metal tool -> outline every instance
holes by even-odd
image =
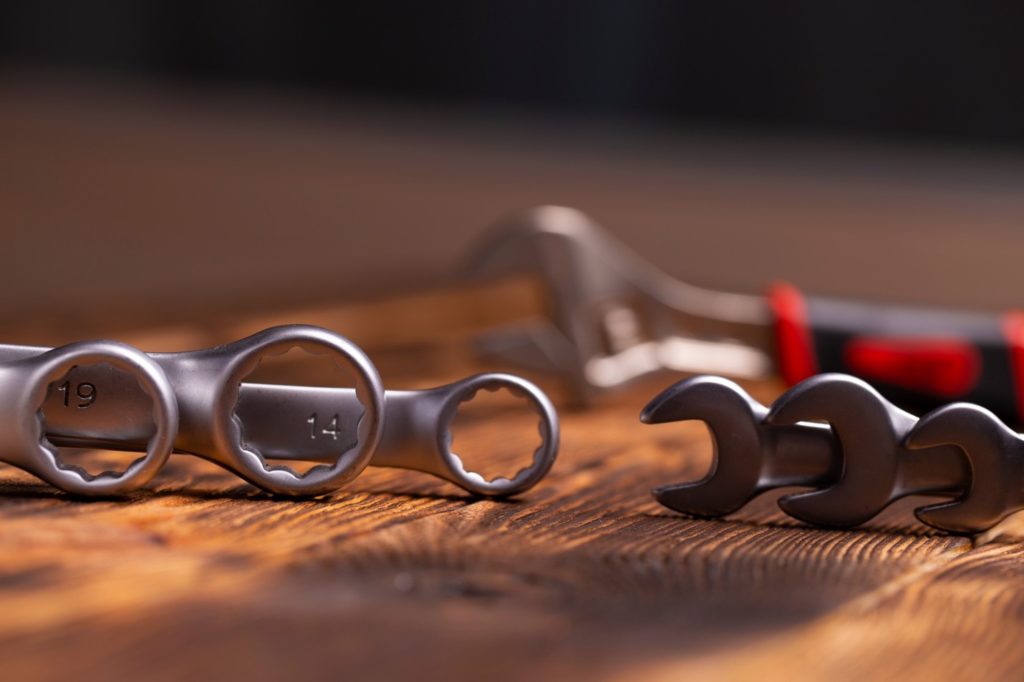
[[[172,441],[175,452],[194,454],[222,466],[251,483],[276,494],[294,496],[320,495],[335,489],[357,476],[368,465],[409,468],[440,476],[479,496],[513,495],[531,488],[548,472],[557,454],[559,433],[556,412],[547,397],[532,382],[507,374],[480,374],[449,385],[422,391],[384,391],[378,373],[366,355],[350,341],[328,330],[302,325],[275,327],[230,344],[201,351],[126,355],[138,365],[126,365],[127,360],[107,361],[106,356],[75,356],[33,384],[32,399],[15,400],[18,414],[30,414],[37,425],[42,422],[40,409],[47,410],[43,424],[47,444],[133,451],[148,442],[155,453]],[[472,400],[478,391],[502,388],[524,397],[539,414],[540,443],[531,462],[512,477],[490,480],[466,468],[459,456],[451,450],[451,423],[461,403]],[[243,383],[264,356],[284,353],[294,347],[329,356],[354,373],[354,389]],[[13,367],[36,363],[56,352],[37,347],[0,345],[0,359]],[[71,486],[23,466],[56,486],[84,495],[125,491],[136,486],[123,483],[116,491],[87,483]],[[325,463],[301,474],[267,460],[295,460]],[[153,404],[167,413],[156,421],[156,436],[146,393],[160,397]],[[12,437],[10,451],[25,449],[25,437]],[[148,369],[140,389],[138,366]],[[130,483],[145,483],[138,475]]]
[[[492,277],[526,272],[538,274],[550,294],[550,318],[495,330],[480,340],[482,352],[519,365],[564,374],[576,398],[584,403],[601,392],[659,370],[711,373],[747,378],[761,377],[777,372],[792,385],[819,372],[840,371],[866,378],[892,399],[930,408],[956,399],[980,403],[1009,420],[1020,421],[1024,413],[1024,314],[996,315],[880,305],[804,296],[792,286],[776,285],[766,297],[709,291],[674,279],[637,256],[581,212],[566,207],[546,206],[530,210],[502,224],[470,254],[467,271],[470,277]]]
[[[698,376],[674,384],[652,400],[643,410],[640,421],[651,424],[697,419],[707,423],[715,449],[710,472],[700,481],[665,486],[652,491],[658,501],[677,511],[706,518],[729,515],[766,490],[789,486],[812,487],[818,490],[787,495],[778,504],[788,514],[809,523],[833,527],[852,527],[867,521],[897,499],[913,494],[953,499],[915,509],[915,515],[925,524],[953,533],[976,533],[991,527],[1011,513],[1024,508],[1024,438],[1006,427],[993,413],[975,404],[957,403],[938,408],[919,419],[893,405],[862,380],[847,375],[822,374],[802,382],[779,397],[769,409],[755,401],[739,385],[721,377]]]
[[[87,495],[108,495],[125,493],[147,483],[165,463],[170,453],[179,422],[179,412],[173,388],[161,368],[145,354],[129,346],[111,341],[95,341],[75,343],[16,359],[8,355],[0,365],[0,460],[24,470],[55,486],[72,493]],[[47,438],[41,413],[52,384],[61,379],[77,364],[103,362],[134,385],[140,400],[139,413],[151,426],[137,444],[146,454],[132,463],[121,473],[107,471],[94,476],[78,467],[62,463],[55,445]]]

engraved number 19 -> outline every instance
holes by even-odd
[[[73,396],[72,393],[72,385],[70,381],[66,381],[57,387],[57,391],[63,394],[63,405],[66,407],[70,406],[73,400],[75,407],[82,409],[88,408],[94,403],[97,396],[96,385],[85,381],[74,386]]]

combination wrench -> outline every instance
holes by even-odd
[[[82,342],[54,349],[0,344],[0,459],[23,469],[60,488],[79,495],[123,494],[151,480],[172,451],[203,457],[270,493],[288,497],[328,494],[356,477],[369,465],[412,469],[439,476],[479,496],[503,496],[521,493],[543,479],[555,460],[559,439],[558,417],[548,397],[532,383],[510,374],[482,374],[429,390],[384,391],[377,369],[358,346],[328,330],[301,324],[268,329],[236,342],[200,351],[147,354],[115,341]],[[529,462],[514,475],[490,479],[466,468],[463,459],[452,450],[451,424],[461,404],[473,399],[479,391],[505,389],[525,399],[538,416],[539,443]],[[329,357],[352,372],[354,389],[251,383],[244,381],[265,356],[280,354],[295,347]],[[59,459],[56,446],[148,451],[122,474],[107,471],[95,477]],[[319,463],[303,474],[275,461],[290,460]]]
[[[697,481],[663,486],[652,491],[657,501],[674,510],[701,517],[721,517],[736,511],[762,492],[783,487],[808,487],[816,489],[787,495],[777,502],[784,512],[807,523],[840,528],[854,527],[869,520],[898,498],[915,495],[950,498],[915,510],[916,517],[927,525],[953,533],[975,533],[986,530],[1010,514],[1024,508],[1024,438],[1004,425],[991,411],[974,404],[956,403],[940,407],[919,419],[892,404],[867,383],[850,375],[822,374],[797,384],[767,407],[754,400],[737,384],[721,377],[697,376],[675,383],[649,402],[640,415],[647,425],[696,419],[706,423],[713,440],[713,462],[708,475]]]

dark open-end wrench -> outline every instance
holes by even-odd
[[[1024,508],[1024,439],[1003,425],[993,413],[976,405],[960,403],[942,407],[918,419],[893,405],[863,381],[848,375],[826,374],[804,381],[778,398],[769,409],[759,404],[733,382],[716,377],[701,376],[678,382],[654,398],[643,410],[640,421],[651,424],[694,419],[705,420],[713,436],[714,456],[711,471],[700,481],[664,486],[653,491],[657,500],[672,509],[697,516],[716,517],[735,512],[755,496],[770,489],[789,486],[811,487],[817,490],[787,495],[778,502],[784,512],[809,523],[833,527],[852,527],[869,520],[894,501],[909,494],[952,498],[914,511],[923,523],[951,532],[972,533],[985,530],[1013,512]]]

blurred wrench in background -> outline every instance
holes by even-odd
[[[520,366],[563,374],[576,401],[584,405],[598,394],[660,370],[723,374],[740,378],[760,378],[778,374],[791,385],[820,372],[843,372],[861,377],[898,402],[926,409],[958,399],[983,405],[1010,422],[1022,421],[1024,376],[1024,313],[994,314],[896,306],[805,296],[792,285],[776,284],[766,296],[725,293],[696,287],[667,275],[621,244],[583,213],[567,207],[546,206],[530,209],[500,225],[471,252],[466,273],[473,279],[532,273],[540,277],[549,295],[550,317],[495,329],[478,339],[482,354]]]

